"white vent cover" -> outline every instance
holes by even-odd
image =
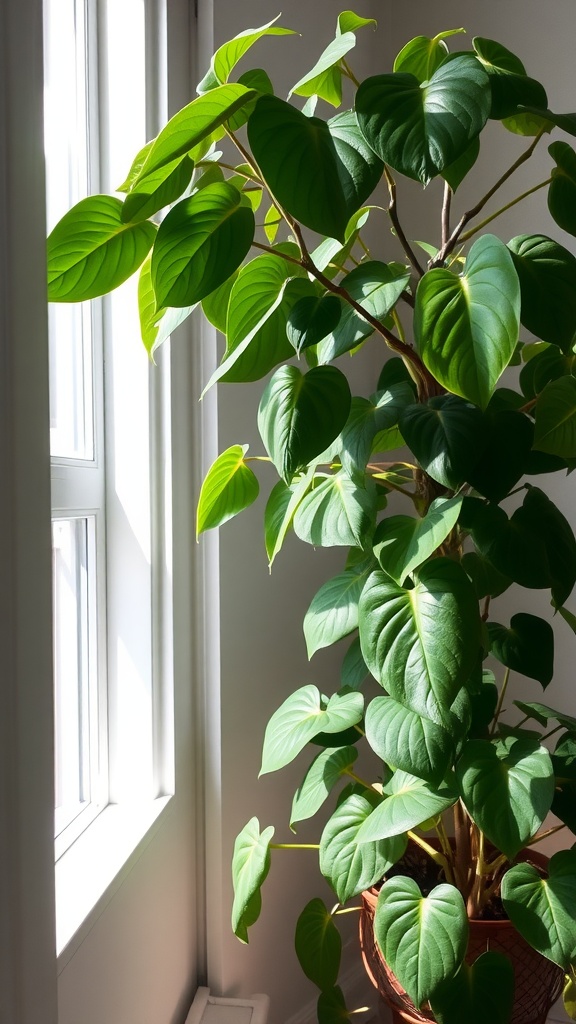
[[[201,987],[197,991],[185,1024],[266,1024],[268,1016],[269,999],[267,995],[257,994],[247,999],[218,998],[211,995],[208,988]]]

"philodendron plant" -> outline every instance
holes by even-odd
[[[223,360],[207,385],[265,380],[257,415],[262,447],[251,455],[241,441],[221,454],[207,474],[198,505],[198,533],[219,526],[254,502],[271,463],[279,475],[265,508],[265,547],[272,566],[290,530],[306,545],[342,548],[341,571],[323,584],[303,616],[308,655],[350,637],[340,678],[326,694],[309,682],[288,695],[267,725],[261,773],[277,771],[305,751],[312,761],[293,800],[291,828],[332,802],[318,844],[320,871],[336,894],[334,910],[313,899],[298,920],[295,947],[306,974],[320,987],[319,1021],[341,1020],[347,1014],[337,980],[341,943],[335,922],[344,904],[383,879],[404,855],[410,839],[432,862],[438,884],[427,894],[398,868],[381,886],[375,921],[376,938],[389,964],[417,1007],[428,1003],[440,1024],[466,1020],[477,1021],[489,990],[498,1024],[509,1021],[513,982],[509,961],[493,953],[477,966],[463,967],[469,919],[487,915],[497,902],[527,941],[566,972],[566,1004],[575,1020],[573,986],[576,957],[576,850],[569,848],[550,859],[548,878],[517,855],[557,829],[576,832],[576,718],[538,700],[554,675],[553,615],[575,631],[576,619],[566,606],[576,580],[576,541],[568,521],[549,494],[548,481],[576,466],[576,257],[559,242],[531,231],[505,241],[483,229],[538,189],[547,189],[550,214],[561,229],[576,236],[576,152],[563,137],[550,143],[547,177],[498,208],[498,192],[554,130],[576,137],[576,115],[551,113],[544,88],[506,47],[482,37],[465,50],[460,29],[409,41],[389,69],[360,83],[349,63],[358,30],[373,30],[374,22],[347,11],[339,15],[335,38],[285,100],[277,96],[265,70],[236,71],[236,65],[262,37],[295,35],[275,21],[220,46],[193,100],[137,155],[119,196],[88,197],[66,214],[49,238],[49,298],[73,303],[107,293],[140,268],[139,303],[143,342],[151,355],[197,305],[227,339]],[[260,913],[260,888],[271,862],[273,830],[252,819],[238,836],[234,856],[233,929],[242,941]],[[474,173],[482,130],[495,121],[518,147],[512,166],[494,167],[494,183],[467,208],[457,201],[459,186]],[[403,228],[398,178],[407,190],[441,179],[435,234],[424,241],[410,240]],[[377,367],[369,395],[352,394],[346,373],[351,358]],[[525,610],[526,589],[543,591],[551,609],[546,619]],[[512,672],[524,677],[521,700],[510,701],[507,689]],[[360,745],[372,756],[374,772],[354,770]],[[511,618],[494,600],[505,593],[516,610]],[[542,825],[551,809],[560,824]]]

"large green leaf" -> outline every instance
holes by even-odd
[[[317,898],[310,901],[301,912],[296,925],[295,940],[296,953],[301,967],[305,975],[323,991],[330,989],[336,984],[339,971],[342,945],[341,938],[332,916],[321,899]]]
[[[554,792],[554,774],[548,751],[535,741],[511,737],[497,744],[484,740],[470,740],[455,768],[462,798],[471,817],[492,843],[510,859],[514,858],[526,843],[536,832],[550,809]]]
[[[539,396],[536,405],[536,412],[534,447],[538,450],[569,459],[576,459],[576,379],[572,376],[564,376],[547,384]]]
[[[356,109],[359,125],[367,141],[382,160],[407,176],[425,184],[460,157],[485,125],[490,109],[489,77],[474,57],[463,55],[438,68],[427,82],[421,84],[413,74],[402,72],[371,77],[361,84],[356,97]]]
[[[293,523],[296,535],[305,542],[319,547],[340,546],[364,547],[373,528],[376,514],[376,488],[370,484],[365,488],[357,485],[342,471],[334,475],[326,477],[323,481],[312,488],[296,510]]]
[[[239,271],[237,270],[221,285],[202,300],[202,309],[205,317],[214,327],[224,335],[226,331],[227,313],[229,300],[232,288],[237,278]]]
[[[328,294],[320,297],[316,296],[305,297],[299,300],[291,310],[287,320],[286,330],[289,341],[298,354],[303,350],[320,342],[335,329],[339,322],[341,314],[341,303],[337,296]]]
[[[357,303],[376,319],[383,321],[387,315],[397,302],[410,280],[410,272],[403,264],[395,263],[388,264],[371,260],[358,266],[341,280],[340,285]],[[362,340],[373,333],[373,327],[343,299],[338,325],[318,346],[318,358],[320,363],[327,363],[356,347]]]
[[[151,274],[151,256],[149,255],[142,265],[138,281],[138,303],[141,337],[149,356],[153,358],[155,352],[187,318],[191,315],[197,304],[187,307],[179,308],[157,309]]]
[[[517,113],[519,106],[528,106],[547,107],[548,100],[545,89],[540,83],[528,77],[521,61],[503,45],[490,39],[476,37],[472,40],[474,48],[489,77],[492,100],[490,117],[499,120],[507,118]]]
[[[576,257],[557,242],[543,235],[521,235],[512,239],[508,245],[519,277],[521,290],[521,323],[537,337],[566,349],[570,346],[576,333]]]
[[[280,769],[292,761],[310,740],[320,732],[336,733],[355,725],[361,720],[363,713],[363,696],[356,692],[336,694],[327,701],[322,698],[317,687],[311,683],[300,688],[288,697],[270,719],[266,728],[260,775]]]
[[[290,818],[291,827],[297,822],[310,818],[315,814],[325,801],[332,789],[354,763],[359,753],[353,745],[343,747],[329,748],[321,752],[312,763],[302,783],[294,796]]]
[[[325,450],[340,433],[348,417],[351,399],[350,390],[346,377],[336,367],[324,366],[313,368],[304,375],[293,365],[283,365],[275,372],[263,393],[258,412],[258,427],[265,447],[280,475],[289,483],[295,472]]]
[[[315,595],[305,616],[303,625],[309,659],[320,649],[331,645],[351,633],[358,625],[358,601],[369,571],[350,569],[326,582]]]
[[[528,416],[512,409],[498,409],[488,408],[485,413],[483,428],[485,448],[478,461],[470,465],[466,474],[466,480],[479,492],[495,502],[503,500],[526,472],[534,437],[534,427]]]
[[[552,179],[548,193],[548,206],[551,214],[557,224],[564,230],[576,236],[576,153],[570,145],[562,141],[555,141],[549,148],[549,153],[557,165],[552,172]]]
[[[372,193],[382,174],[382,164],[363,139],[352,112],[341,113],[327,123],[317,118],[310,118],[280,99],[264,95],[260,98],[248,123],[248,135],[253,153],[265,179],[276,199],[296,219],[313,230],[344,242],[347,222]]]
[[[254,816],[236,837],[232,865],[232,871],[234,891],[234,900],[232,912],[232,927],[234,932],[241,941],[248,943],[248,928],[258,919],[261,908],[261,899],[260,888],[268,874],[270,863],[269,844],[274,834],[274,826],[269,826],[261,832],[258,819]]]
[[[464,553],[460,562],[473,584],[478,600],[483,600],[486,596],[497,597],[508,589],[512,582],[508,577],[504,576],[482,555],[475,551]]]
[[[553,676],[554,660],[554,633],[549,623],[537,616],[527,613],[518,613],[511,618],[509,628],[494,622],[487,623],[490,645],[490,653],[510,669],[537,680],[545,687],[551,682]]]
[[[239,84],[225,84],[206,94],[195,99],[171,118],[154,141],[140,167],[136,181],[147,176],[157,169],[188,153],[228,120],[237,110],[257,97],[258,93]]]
[[[555,854],[550,860],[548,867],[548,878],[542,878],[536,868],[528,863],[516,864],[505,875],[502,882],[502,897],[506,911],[512,922],[521,934],[535,949],[567,971],[576,959],[576,924],[574,913],[576,902],[576,850],[565,850]]]
[[[480,643],[480,624],[478,606],[472,586],[463,569],[455,562],[446,558],[436,558],[422,567],[413,590],[399,587],[385,572],[376,571],[369,577],[360,600],[359,611],[359,626],[363,656],[371,672],[393,697],[410,709],[440,725],[451,728],[450,708],[459,690],[472,671],[477,659]]]
[[[197,507],[197,536],[206,530],[220,526],[253,503],[259,495],[259,482],[252,470],[246,463],[244,457],[249,445],[234,445],[221,454],[212,465],[203,482]]]
[[[458,519],[463,498],[438,498],[433,501],[424,517],[394,516],[383,519],[378,526],[374,536],[374,551],[383,569],[400,585],[415,569],[433,555],[452,531]]]
[[[170,212],[160,226],[152,258],[152,278],[158,306],[189,306],[208,295],[225,282],[240,265],[251,246],[255,228],[254,216],[251,208],[242,205],[239,190],[226,183],[215,183],[177,204]]]
[[[443,62],[448,53],[448,48],[443,39],[462,33],[464,29],[456,29],[438,33],[435,37],[418,36],[408,42],[399,53],[394,62],[393,71],[407,73],[416,77],[420,83],[428,81]]]
[[[280,14],[275,19],[256,29],[247,29],[219,47],[212,58],[209,70],[199,84],[197,90],[199,94],[208,92],[227,82],[231,72],[249,49],[264,36],[282,36],[296,34],[293,30],[274,25]]]
[[[478,137],[471,142],[469,146],[459,158],[452,164],[443,170],[442,175],[454,194],[477,161],[480,151],[480,141]]]
[[[431,785],[424,780],[402,770],[397,770],[390,781],[384,788],[385,798],[366,819],[359,830],[357,838],[359,843],[372,842],[400,835],[440,814],[454,804],[458,798],[458,792],[455,786],[449,784]]]
[[[454,751],[453,739],[445,729],[405,707],[391,697],[376,697],[369,704],[366,710],[365,725],[366,737],[371,748],[386,764],[402,770],[434,784],[441,782],[450,766]]]
[[[471,965],[464,962],[455,977],[444,982],[437,990],[432,1000],[433,1013],[438,1024],[484,1024],[488,1020],[494,1024],[510,1024],[514,1001],[514,987],[515,981],[514,970],[511,960],[501,953],[489,951],[484,953]]]
[[[415,403],[409,406],[401,413],[399,423],[401,433],[420,464],[427,474],[447,488],[454,490],[459,488],[479,459],[486,443],[483,416],[479,409],[455,395],[445,395],[431,398],[426,405]]]
[[[325,827],[320,842],[320,870],[331,885],[342,904],[377,882],[404,855],[408,839],[402,835],[374,842],[359,843],[357,837],[363,823],[382,800],[377,793],[367,790],[364,794],[352,793],[341,801]]]
[[[517,274],[508,249],[496,236],[487,234],[481,237],[474,243],[467,258],[464,272],[460,277],[444,267],[431,270],[420,280],[417,291],[414,327],[419,351],[426,366],[444,387],[484,408],[488,403],[499,378],[513,356],[518,339],[520,310],[520,287]]]
[[[49,235],[47,245],[48,301],[81,302],[104,294],[117,287],[130,277],[144,261],[156,237],[156,227],[150,222],[125,224],[122,218],[123,203],[113,196],[97,195],[82,200],[66,213]]]
[[[468,923],[465,906],[460,891],[446,883],[437,886],[424,898],[417,883],[408,877],[400,876],[387,880],[381,889],[375,913],[374,928],[376,940],[385,960],[418,1009],[425,1000],[432,999],[441,983],[455,974],[465,955],[468,938]]]
[[[414,395],[410,385],[404,382],[398,382],[385,391],[375,394],[369,399],[353,397],[349,417],[341,435],[340,454],[343,467],[350,477],[359,482],[364,480],[367,462],[373,449],[375,439],[379,433],[397,425],[402,409],[414,402]]]
[[[187,157],[180,157],[139,180],[131,190],[122,207],[122,220],[127,223],[145,220],[172,203],[181,196],[190,182],[194,168],[194,163]]]

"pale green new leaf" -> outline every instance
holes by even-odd
[[[356,44],[356,38],[353,32],[348,31],[337,36],[324,51],[312,69],[298,81],[289,94],[294,94],[306,97],[316,95],[337,108],[342,100],[342,84],[339,66],[342,59]]]
[[[344,11],[338,16],[337,23],[336,36],[341,35],[347,32],[351,32],[356,31],[360,28],[371,25],[376,26],[377,24],[376,20],[369,18],[365,18],[358,15],[352,11]]]
[[[241,941],[248,943],[248,929],[259,917],[261,906],[260,888],[268,874],[270,863],[269,844],[274,834],[274,826],[269,826],[261,832],[258,820],[255,816],[246,825],[236,839],[232,864],[232,871],[234,891],[234,900],[232,912],[232,927],[234,932]]]
[[[392,516],[381,521],[374,535],[374,551],[383,569],[399,584],[438,549],[451,532],[457,522],[462,503],[462,497],[448,498],[437,498],[432,502],[424,518],[417,518],[406,516]]]
[[[351,568],[326,582],[315,595],[305,616],[303,625],[309,659],[320,649],[331,645],[351,633],[358,626],[358,601],[369,572],[369,570],[358,571]]]
[[[412,74],[422,83],[429,80],[445,59],[448,53],[448,48],[443,39],[465,32],[460,28],[439,33],[434,37],[418,36],[408,42],[399,53],[394,62],[393,71]]]
[[[376,511],[376,491],[373,485],[365,489],[356,484],[342,471],[332,476],[328,477],[311,489],[297,509],[293,524],[296,535],[305,542],[319,547],[342,546],[363,547],[373,527]]]
[[[366,710],[365,729],[367,741],[372,749],[386,764],[410,773],[430,783],[437,784],[445,777],[454,753],[454,742],[449,732],[428,719],[424,718],[399,703],[393,697],[376,697],[369,704]]]
[[[342,943],[341,938],[332,916],[321,899],[315,898],[308,903],[298,918],[295,935],[295,949],[301,967],[305,975],[324,992],[330,989],[336,984],[339,972]]]
[[[358,843],[373,842],[403,834],[440,814],[454,804],[458,798],[458,792],[455,786],[449,784],[431,785],[424,780],[401,770],[397,770],[390,781],[384,788],[385,798],[366,819],[359,830],[357,838]]]
[[[197,537],[206,530],[220,526],[246,508],[256,500],[259,492],[258,480],[244,459],[248,445],[234,445],[219,456],[208,471],[201,488],[197,512]]]
[[[220,46],[212,58],[209,70],[197,87],[198,94],[203,94],[228,81],[231,72],[237,64],[253,45],[265,36],[280,36],[296,34],[293,30],[274,25],[280,16],[279,14],[275,19],[256,29],[247,29],[229,41]]]
[[[184,155],[146,176],[139,179],[129,193],[122,207],[122,219],[125,223],[145,220],[151,217],[156,213],[171,204],[183,194],[191,179],[194,168],[193,161]]]
[[[353,692],[333,695],[328,702],[322,697],[317,687],[310,683],[300,688],[288,697],[270,719],[266,728],[260,775],[278,770],[292,761],[310,740],[320,732],[337,733],[357,724],[363,716],[363,699],[361,694]]]
[[[572,849],[560,851],[551,857],[548,867],[548,878],[542,878],[536,868],[528,863],[517,864],[508,871],[502,880],[502,898],[506,911],[512,922],[526,941],[546,957],[567,971],[576,960],[576,924],[574,913],[576,902],[576,851]]]
[[[336,784],[354,763],[358,755],[357,747],[351,746],[325,749],[315,758],[294,797],[290,817],[290,824],[291,828],[295,823],[312,817],[321,807]]]

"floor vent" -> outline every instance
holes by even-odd
[[[208,988],[201,987],[197,991],[185,1024],[267,1024],[269,1004],[269,997],[262,994],[257,994],[247,999],[220,998],[212,996]]]

